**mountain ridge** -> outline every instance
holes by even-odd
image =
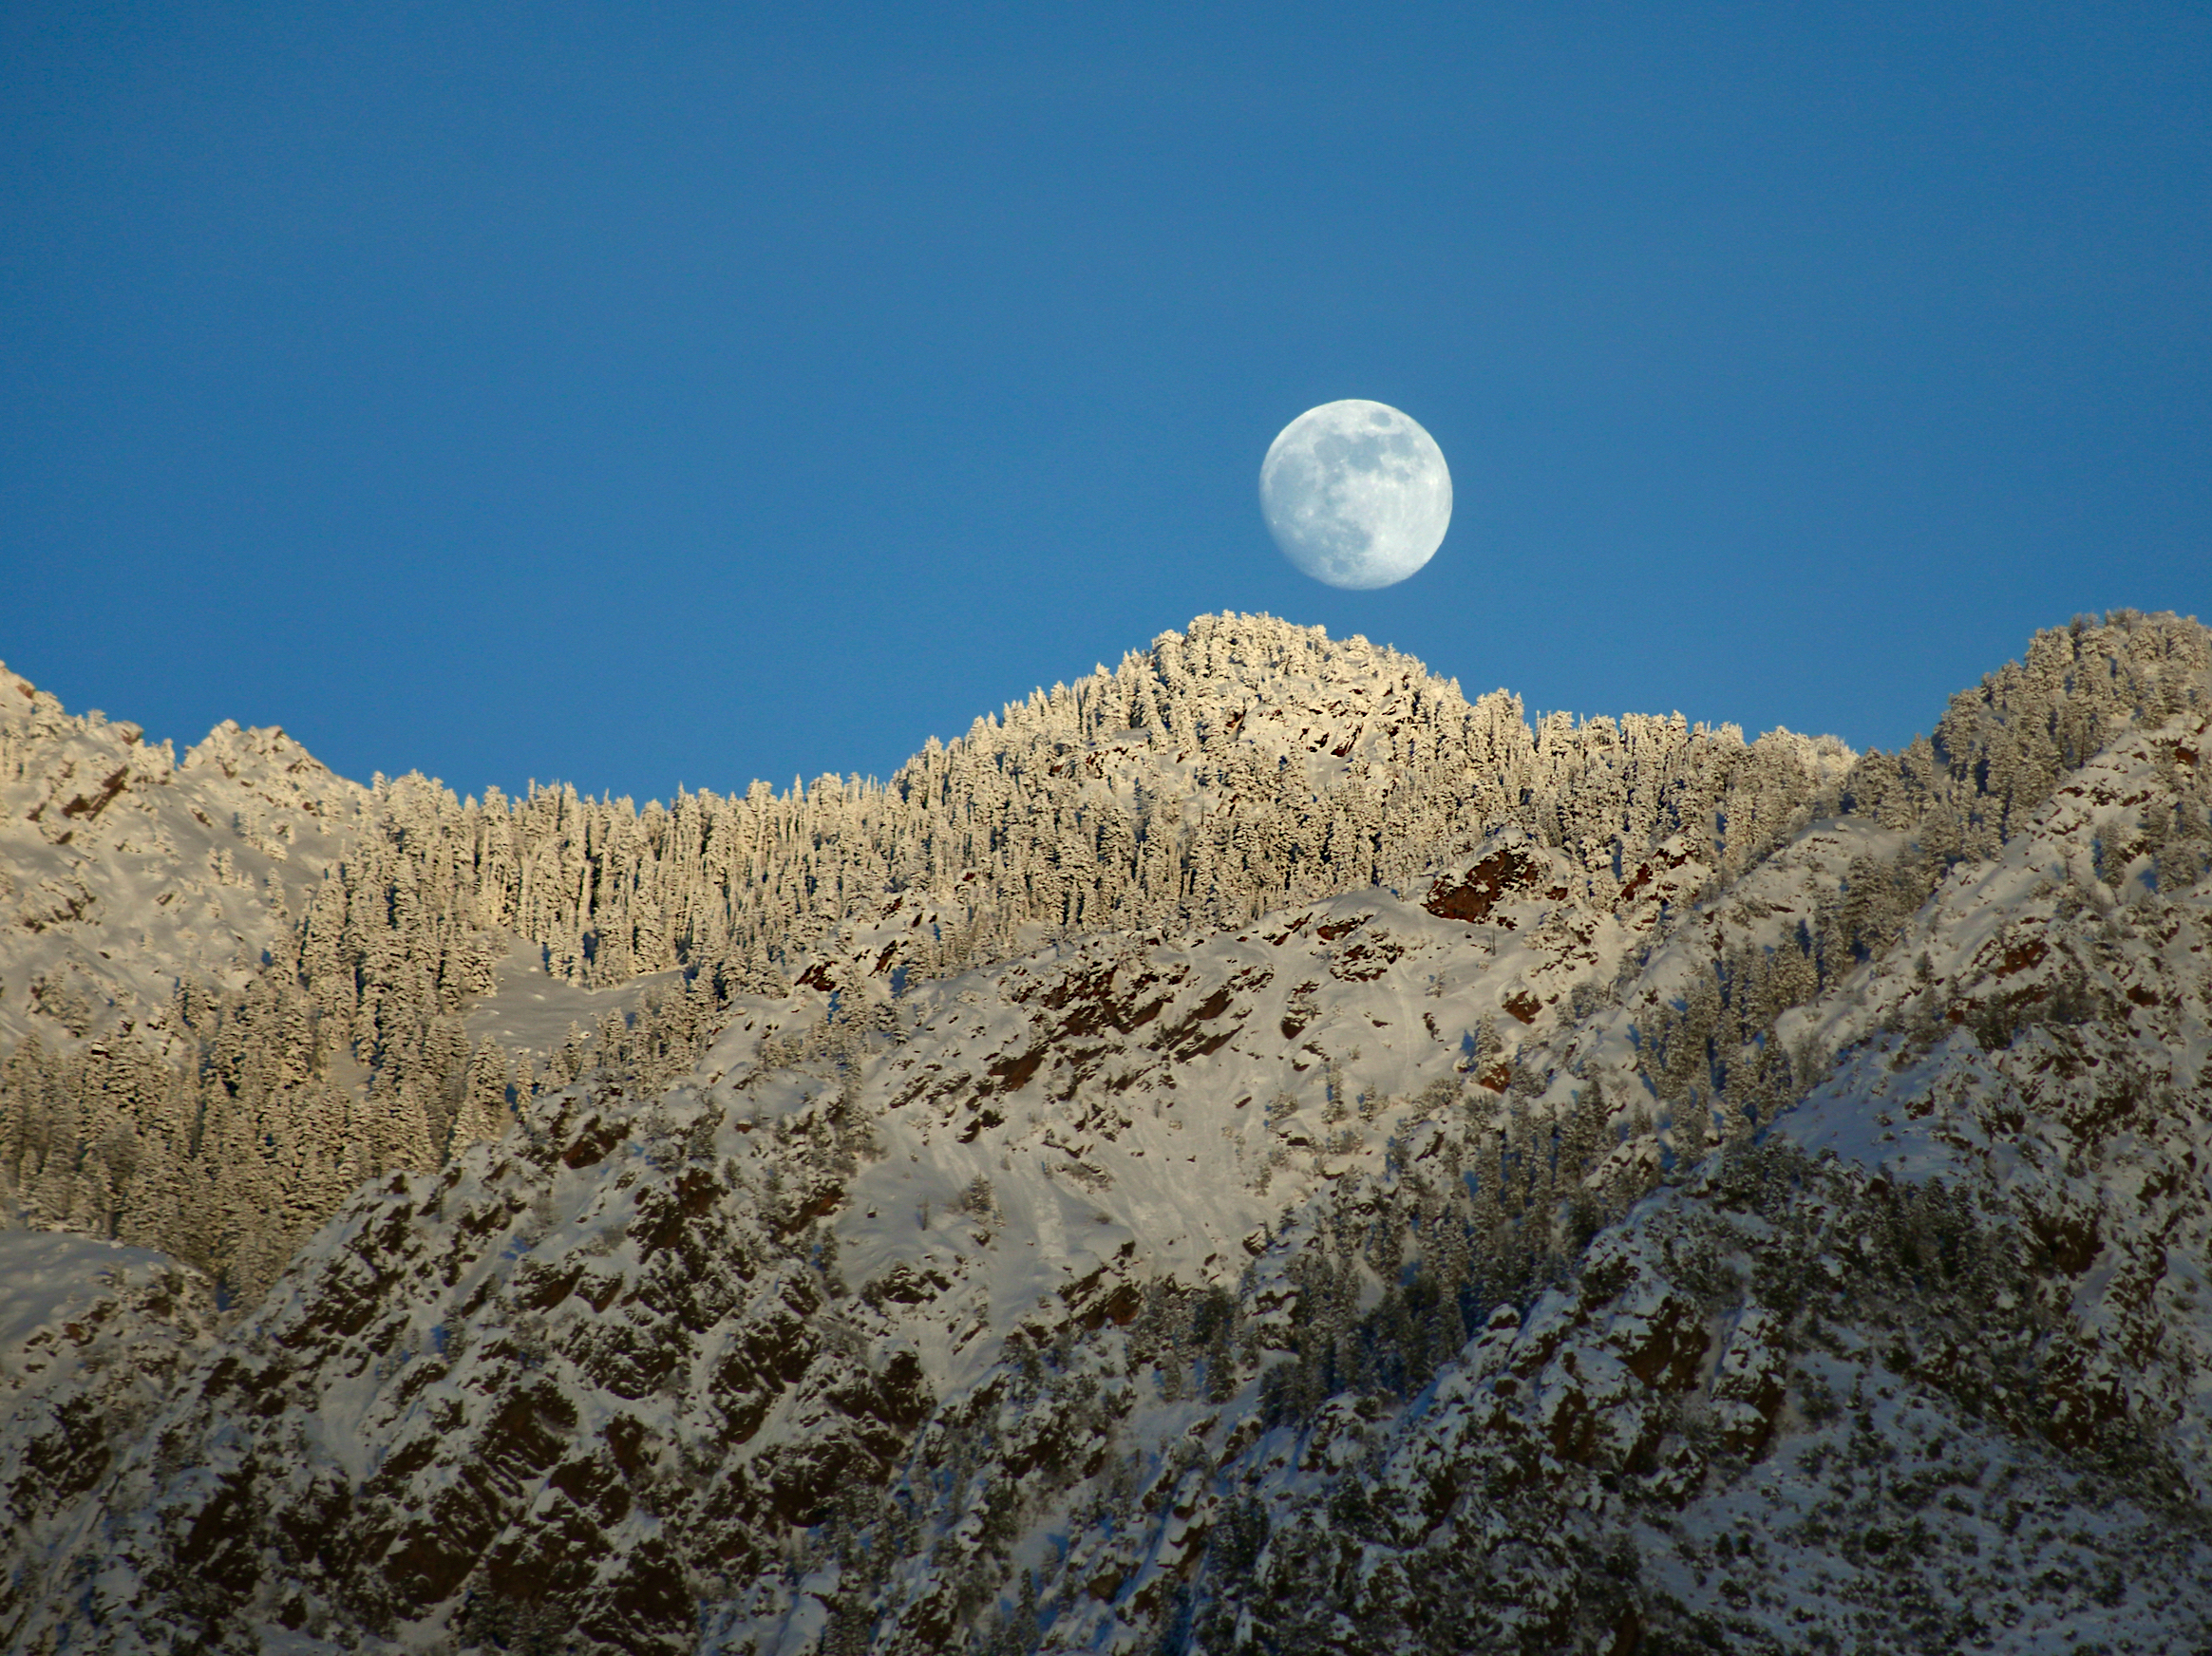
[[[137,853],[155,912],[217,913],[164,951],[168,982],[108,984],[103,914],[142,926],[148,892],[69,892],[90,923],[54,930],[41,954],[0,932],[0,1018],[39,1031],[38,1048],[17,1066],[12,1140],[0,1139],[0,1193],[49,1220],[154,1245],[225,1273],[256,1292],[283,1253],[331,1208],[334,1193],[387,1168],[434,1166],[544,1075],[573,1075],[587,1046],[656,1052],[673,1063],[732,994],[786,988],[811,972],[815,988],[879,997],[880,980],[1003,957],[1045,936],[1248,919],[1276,901],[1406,880],[1505,821],[1573,846],[1595,902],[1653,842],[1702,820],[1705,861],[1723,867],[1765,842],[1848,753],[1784,731],[1749,743],[1673,717],[1536,725],[1501,691],[1470,704],[1417,662],[1262,616],[1203,617],[1113,668],[1010,705],[963,739],[927,746],[889,785],[822,779],[810,792],[685,795],[671,807],[581,800],[567,789],[464,801],[419,776],[363,789],[332,777],[280,733],[220,727],[174,772],[156,769],[118,789],[94,824],[103,837],[129,822],[146,844],[63,848],[96,877]],[[14,837],[46,835],[44,801],[111,760],[145,763],[134,728],[69,719],[18,680],[7,769],[21,804]],[[539,1030],[524,1052],[497,1047],[498,1016],[469,1020],[520,944],[538,952],[539,970],[584,988],[683,972],[610,1003],[580,1004],[574,1037]],[[195,1164],[207,1133],[185,1119],[274,1140],[275,1166],[233,1192],[210,1186]],[[185,1228],[135,1215],[125,1188],[150,1163],[205,1188],[162,1209],[217,1214]],[[43,1191],[23,1146],[71,1138],[71,1183]],[[23,1120],[27,1094],[92,1101],[45,1130]],[[78,1058],[92,1036],[132,1025],[130,1049]],[[240,1074],[239,1044],[283,1055],[257,1075]],[[281,1244],[265,1246],[258,1214],[295,1214]],[[1711,828],[1724,803],[1740,824],[1733,848]]]

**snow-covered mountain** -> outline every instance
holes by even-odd
[[[0,953],[0,1038],[13,1043],[34,1027],[62,1040],[163,1028],[179,978],[244,983],[278,947],[329,869],[369,819],[369,792],[335,776],[280,730],[220,725],[178,762],[172,743],[149,744],[136,724],[66,714],[54,698],[0,667],[0,911],[7,915]]]
[[[209,920],[196,953],[77,968],[115,1009],[9,1060],[5,1173],[43,1231],[1,1233],[0,1376],[12,1386],[0,1466],[10,1524],[0,1627],[6,1649],[721,1650],[2188,1649],[2212,1641],[2206,1224],[2212,1215],[2212,639],[2192,622],[2123,615],[2044,634],[1899,756],[1654,720],[1527,722],[1503,694],[1469,704],[1404,657],[1256,617],[1216,617],[921,756],[893,781],[631,809],[559,794],[464,802],[418,779],[363,793],[318,781],[312,890],[265,872],[264,963],[168,1000],[193,1095],[332,1145],[329,1169],[374,1176],[291,1253],[323,1182],[264,1172],[298,1207],[256,1298],[251,1222],[219,1256],[236,1307],[218,1313],[197,1273],[55,1205],[53,1090],[153,1023],[161,973],[240,971]],[[223,1064],[222,1031],[293,1008],[298,1075],[265,1084]],[[8,752],[17,791],[51,800],[60,749],[112,739],[50,708]],[[160,881],[117,840],[74,875],[120,918]],[[296,749],[253,732],[233,746],[297,770]]]
[[[465,800],[419,776],[360,791],[332,778],[278,733],[218,730],[174,772],[127,727],[68,718],[26,687],[6,750],[29,910],[22,932],[0,931],[0,964],[28,1034],[0,1076],[0,1193],[32,1221],[163,1249],[217,1273],[229,1298],[257,1298],[298,1244],[362,1178],[429,1169],[506,1120],[511,1104],[596,1064],[652,1082],[683,1072],[742,993],[787,993],[795,981],[861,1000],[1060,937],[1238,925],[1280,903],[1421,878],[1440,858],[1516,822],[1560,852],[1580,899],[1603,907],[1651,855],[1731,873],[1770,845],[1850,761],[1839,743],[1643,718],[1527,722],[1503,691],[1470,703],[1405,656],[1263,617],[1210,617],[920,754],[887,785],[829,778],[787,794],[681,795],[671,806],[584,800],[562,788]]]

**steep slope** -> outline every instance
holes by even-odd
[[[1576,901],[1604,913],[1646,859],[1693,860],[1714,878],[1744,866],[1836,787],[1851,757],[1835,742],[1687,727],[1679,718],[1526,722],[1502,691],[1471,705],[1408,657],[1260,616],[1205,617],[1068,687],[1040,692],[948,745],[931,744],[885,786],[830,778],[788,794],[681,795],[671,807],[581,800],[566,789],[464,801],[420,776],[361,791],[331,778],[278,734],[217,730],[175,774],[126,727],[67,718],[20,684],[13,828],[26,878],[59,855],[94,885],[0,946],[45,1011],[0,1070],[0,1190],[35,1222],[160,1246],[217,1273],[228,1296],[251,1300],[348,1189],[394,1168],[423,1171],[501,1127],[531,1094],[597,1065],[649,1085],[684,1072],[741,994],[787,992],[795,979],[855,999],[1022,952],[1048,938],[1237,923],[1280,901],[1407,881],[1508,823],[1558,855]],[[193,870],[203,856],[213,880],[248,880],[254,899],[211,896]],[[57,871],[38,891],[73,892]]]
[[[0,1230],[0,1526],[9,1537],[4,1600],[12,1603],[26,1587],[13,1567],[62,1538],[76,1506],[109,1472],[117,1450],[134,1437],[174,1391],[181,1373],[213,1344],[213,1308],[199,1274],[161,1254],[75,1236]]]
[[[1740,1648],[2194,1647],[2212,1634],[2203,1286],[2212,1141],[2206,960],[2212,896],[2202,857],[2148,849],[2179,814],[2204,820],[2206,792],[2192,771],[2208,727],[2200,711],[2128,736],[2068,779],[1992,859],[1956,865],[1888,951],[1775,1024],[1779,1039],[1839,1053],[1832,1073],[1763,1140],[1735,1139],[1681,1188],[1654,1195],[1590,1250],[1573,1282],[1499,1316],[1435,1390],[1399,1417],[1369,1409],[1356,1477],[1300,1492],[1280,1450],[1257,1485],[1280,1507],[1197,1598],[1201,1622],[1270,1647],[1350,1625],[1371,1648],[1455,1647],[1521,1634],[1537,1644],[1668,1634]],[[1618,1049],[1600,1022],[1574,1038],[1597,1063]]]
[[[1478,861],[1522,869],[1477,927],[1374,894],[1283,916],[1277,933],[1178,950],[1142,941],[1067,949],[914,989],[895,1009],[905,1035],[822,1018],[826,995],[751,1002],[694,1074],[643,1111],[604,1082],[539,1100],[520,1135],[472,1153],[437,1182],[400,1180],[359,1202],[284,1278],[240,1345],[208,1361],[116,1480],[138,1509],[133,1541],[100,1524],[92,1615],[157,1645],[235,1620],[391,1631],[423,1615],[454,1629],[526,1624],[550,1597],[615,1647],[686,1644],[703,1574],[751,1577],[820,1522],[840,1487],[878,1483],[897,1466],[934,1393],[987,1385],[1009,1327],[1074,1328],[1129,1319],[1148,1279],[1235,1277],[1268,1219],[1376,1155],[1394,1122],[1422,1108],[1383,1090],[1457,1081],[1500,1002],[1542,1020],[1541,997],[1592,975],[1584,933],[1559,930],[1541,853],[1517,841]],[[588,1461],[557,1477],[589,1497],[546,1504],[537,1459],[573,1440]],[[1605,934],[1615,958],[1660,911],[1657,892]],[[24,1597],[77,1601],[66,1552]],[[610,1562],[579,1576],[543,1577],[548,1551]],[[1295,1022],[1302,1044],[1284,1063],[1281,1028]],[[632,1485],[671,1475],[649,1502]],[[1255,1105],[1255,1071],[1276,1085]]]
[[[178,763],[171,743],[147,744],[140,727],[94,713],[73,718],[51,697],[0,668],[0,1037],[14,1041],[34,1028],[50,1044],[163,1027],[179,978],[245,982],[283,942],[323,877],[368,818],[368,792],[332,775],[281,731],[220,726]]]
[[[694,1033],[647,1051],[641,1016],[437,1176],[392,1174],[354,1198],[217,1345],[170,1338],[189,1365],[144,1418],[58,1376],[41,1406],[75,1410],[94,1485],[27,1506],[0,1605],[5,1647],[672,1650],[1732,1648],[2181,1648],[2212,1637],[2203,1275],[2212,1128],[2207,638],[2191,624],[2129,617],[2039,636],[2026,662],[1958,699],[1931,741],[1833,776],[1808,743],[1763,842],[1687,783],[1647,822],[1604,764],[1461,842],[1422,879],[1325,894],[1232,918],[1049,938],[997,959],[918,950],[972,909],[922,887],[887,891],[815,935],[786,981],[680,1003]]]

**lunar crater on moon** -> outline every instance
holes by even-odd
[[[1392,406],[1366,400],[1345,399],[1311,409],[1287,425],[1269,448],[1261,468],[1259,489],[1265,521],[1284,555],[1302,572],[1332,586],[1359,591],[1404,581],[1431,559],[1448,526],[1453,499],[1449,473],[1437,443],[1418,423]]]

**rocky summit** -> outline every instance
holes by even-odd
[[[1258,616],[1214,616],[932,744],[894,777],[633,805],[554,789],[462,799],[429,779],[345,782],[280,732],[220,728],[186,756],[0,675],[0,1648],[11,1652],[1162,1652],[2183,1651],[2212,1641],[2212,634],[2191,620],[2121,613],[2041,633],[1898,754],[1654,716],[1532,718],[1503,691],[1470,700],[1405,655]]]

